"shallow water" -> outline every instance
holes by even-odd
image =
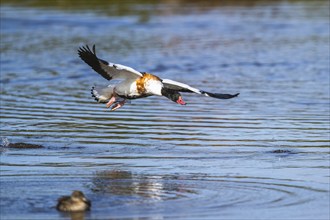
[[[1,148],[1,219],[78,219],[83,216],[63,214],[55,211],[56,199],[76,189],[82,190],[92,202],[92,211],[84,215],[88,219],[114,218],[231,219],[329,219],[329,130],[329,1],[254,1],[223,5],[185,2],[142,3],[109,6],[99,2],[91,8],[59,5],[25,5],[1,3],[1,136],[3,142],[40,144],[45,148],[29,149]],[[151,72],[161,77],[184,82],[201,89],[226,93],[241,93],[239,97],[231,100],[218,100],[185,93],[186,106],[179,106],[162,97],[152,97],[134,101],[115,112],[109,112],[104,105],[97,104],[90,96],[90,89],[94,84],[103,85],[108,84],[77,57],[76,51],[80,45],[95,44],[99,56],[106,60],[131,66],[138,70]]]

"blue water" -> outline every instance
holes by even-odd
[[[0,219],[109,219],[113,218],[188,219],[329,219],[329,175],[329,135],[330,129],[329,86],[329,1],[255,1],[251,4],[184,3],[176,2],[150,3],[130,3],[125,10],[116,5],[96,5],[90,8],[25,5],[1,3],[1,136],[3,144],[0,158],[1,162]],[[77,48],[86,44],[96,44],[97,53],[103,59],[130,66],[140,71],[151,72],[162,78],[177,80],[207,91],[227,93],[241,93],[238,98],[227,100],[218,100],[191,94],[184,94],[185,106],[179,106],[162,97],[152,97],[133,101],[116,112],[109,112],[103,104],[97,104],[90,96],[90,87],[109,84],[78,58]],[[92,202],[92,209],[89,213],[67,214],[55,210],[56,199],[77,189],[83,191]],[[38,149],[18,149],[6,147],[8,142],[38,144],[45,147]]]

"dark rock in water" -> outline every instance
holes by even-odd
[[[271,153],[280,154],[293,154],[293,152],[289,150],[278,149],[276,150],[271,151]]]
[[[5,147],[10,148],[25,149],[31,149],[44,148],[44,146],[35,144],[21,143],[10,143]]]

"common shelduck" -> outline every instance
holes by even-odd
[[[56,205],[57,210],[67,212],[73,212],[86,211],[90,210],[91,204],[91,203],[85,196],[81,191],[73,191],[71,195],[72,196],[64,196],[59,198],[58,200],[57,207]]]
[[[92,51],[88,45],[78,48],[78,56],[94,70],[107,80],[118,79],[124,79],[116,85],[110,85],[106,88],[100,89],[93,87],[91,91],[93,97],[100,103],[106,103],[106,107],[108,108],[113,105],[112,111],[117,109],[123,106],[127,99],[134,99],[146,97],[154,95],[163,96],[179,104],[183,105],[187,104],[183,100],[180,92],[195,93],[219,99],[229,99],[238,96],[239,93],[233,95],[229,94],[212,93],[197,89],[183,83],[168,79],[162,79],[152,74],[145,72],[140,72],[130,67],[119,64],[110,63],[97,57],[95,50],[95,45],[93,45]]]

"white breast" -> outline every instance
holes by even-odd
[[[143,82],[143,89],[141,89],[141,83],[140,86],[140,92],[136,81],[134,80],[127,79],[119,84],[115,87],[115,92],[120,96],[138,96],[147,94],[148,95],[157,95],[162,96],[161,91],[163,84],[158,80],[152,79],[148,79]]]
[[[160,96],[162,95],[161,92],[163,85],[159,80],[152,80],[154,79],[146,81],[145,85],[146,93],[154,95],[158,95]]]

